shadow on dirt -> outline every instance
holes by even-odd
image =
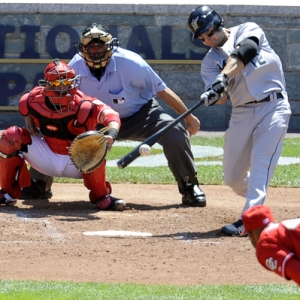
[[[223,237],[222,233],[221,233],[220,229],[216,229],[218,230],[213,230],[205,232],[181,232],[174,234],[154,235],[151,237],[156,238],[171,238],[175,240],[194,241],[204,239],[214,239]]]
[[[59,220],[72,221],[93,220],[97,220],[102,219],[94,213],[99,212],[96,207],[87,201],[80,201],[58,202],[52,202],[47,199],[39,199],[37,200],[19,200],[22,205],[26,205],[29,207],[9,206],[0,206],[0,213],[15,215],[19,217],[28,219],[35,218],[46,218],[49,216],[66,217]]]
[[[179,209],[191,208],[191,206],[184,205],[180,203],[176,204],[166,205],[154,205],[130,203],[126,203],[126,210],[141,210],[141,211],[145,210],[149,211],[154,210],[161,210],[176,209],[181,208]],[[198,207],[200,208],[198,209],[204,209],[202,208]],[[196,209],[198,208],[196,207],[195,207]]]

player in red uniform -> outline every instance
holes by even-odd
[[[278,223],[274,223],[274,217],[269,207],[262,205],[258,205],[253,207],[252,207],[243,213],[242,218],[245,230],[240,234],[244,236],[247,232],[253,246],[256,248],[256,256],[261,265],[270,271],[272,271],[288,280],[292,280],[300,286],[300,218],[296,219],[285,220]]]
[[[68,150],[74,138],[78,135],[89,130],[93,130],[100,125],[109,127],[105,137],[110,149],[119,132],[120,124],[119,114],[110,107],[96,98],[89,97],[77,89],[81,76],[76,76],[75,71],[65,63],[55,59],[52,63],[48,64],[44,71],[44,80],[39,80],[39,86],[34,87],[30,92],[24,94],[21,98],[19,104],[20,113],[25,117],[26,129],[13,126],[2,132],[0,136],[0,204],[11,205],[16,204],[17,200],[21,195],[21,189],[31,185],[30,173],[27,169],[25,160],[35,169],[49,176],[77,178],[82,178],[85,186],[90,190],[89,197],[91,202],[100,210],[124,210],[125,206],[124,200],[111,197],[111,185],[106,180],[106,164],[105,160],[95,171],[86,174],[78,171],[71,161],[68,154]]]

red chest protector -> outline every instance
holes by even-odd
[[[19,108],[20,112],[23,116],[27,116],[29,114],[33,117],[36,125],[44,136],[45,140],[53,152],[60,154],[68,154],[68,149],[73,139],[79,134],[88,130],[86,123],[94,108],[94,104],[91,102],[95,99],[87,96],[77,89],[73,95],[73,100],[70,101],[69,107],[64,107],[58,111],[44,94],[44,87],[35,87],[32,91],[23,95],[19,103]],[[95,127],[98,121],[95,120]]]

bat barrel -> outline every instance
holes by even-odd
[[[135,149],[130,152],[125,156],[119,160],[117,162],[117,166],[121,169],[123,169],[133,161],[139,156],[139,146],[135,148]]]

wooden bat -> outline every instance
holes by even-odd
[[[202,100],[196,104],[165,127],[161,129],[151,136],[149,137],[140,144],[126,155],[124,157],[117,161],[117,164],[120,169],[123,169],[140,156],[139,149],[141,145],[146,144],[150,146],[150,147],[153,145],[166,134],[175,126],[180,122],[187,116],[203,104],[205,102]]]

